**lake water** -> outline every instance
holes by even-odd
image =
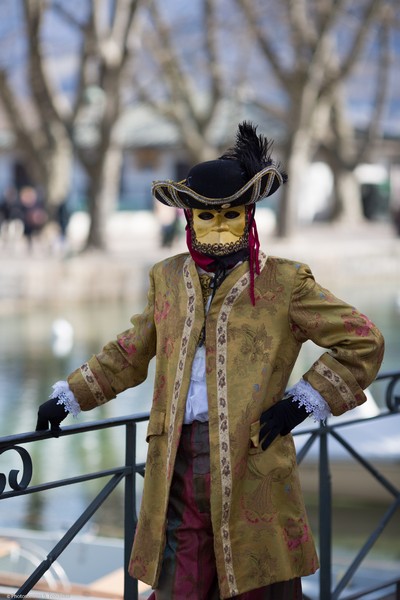
[[[31,431],[35,428],[37,407],[49,397],[52,383],[65,377],[118,333],[129,327],[130,316],[143,308],[124,302],[63,307],[62,311],[51,307],[0,317],[0,436]],[[123,462],[123,445],[120,441],[118,432],[106,430],[99,432],[28,445],[34,464],[34,483],[75,475],[88,469],[95,470]],[[45,493],[3,501],[0,506],[0,527],[30,527],[54,531],[67,529],[89,502],[98,488],[98,482],[51,491]],[[382,372],[400,369],[399,333],[400,329],[399,288],[394,282],[389,282],[382,290],[373,285],[360,289],[336,289],[335,293],[365,312],[381,329],[386,339],[386,352]],[[107,405],[78,417],[78,422],[91,421],[149,410],[152,393],[154,364],[145,383],[135,389],[129,390]],[[122,491],[112,497],[86,530],[107,535],[120,535],[122,530]],[[300,377],[320,351],[311,344],[305,344],[293,373],[293,383]],[[7,473],[9,468],[20,468],[18,456],[14,453],[0,456],[0,471]],[[138,459],[145,460],[144,425],[139,428]],[[73,423],[70,417],[66,424]]]

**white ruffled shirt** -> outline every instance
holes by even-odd
[[[202,422],[208,421],[208,401],[206,379],[206,349],[205,344],[197,348],[193,362],[192,367],[190,384],[186,402],[184,421],[185,424],[189,424],[196,420]]]

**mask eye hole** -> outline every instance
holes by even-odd
[[[240,216],[240,212],[239,212],[235,210],[228,210],[224,215],[225,218],[228,219],[235,219]]]
[[[203,211],[198,214],[198,218],[199,218],[206,221],[206,220],[210,220],[214,218],[214,214],[208,211]]]

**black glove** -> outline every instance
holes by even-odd
[[[293,428],[305,420],[309,414],[304,406],[300,406],[296,401],[293,401],[291,395],[283,399],[261,414],[260,421],[260,427],[259,440],[263,450],[266,450],[275,439],[279,435],[283,436],[288,434]]]
[[[69,413],[65,408],[64,404],[56,404],[59,400],[58,398],[54,398],[40,405],[38,412],[38,417],[36,427],[36,431],[40,431],[49,429],[49,423],[52,431],[60,431],[60,422],[65,419]]]

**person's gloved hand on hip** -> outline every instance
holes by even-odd
[[[295,427],[305,420],[310,415],[304,406],[300,406],[297,402],[293,400],[291,396],[287,396],[262,413],[260,419],[260,427],[259,440],[263,450],[266,450],[276,438],[278,435],[285,436]]]

